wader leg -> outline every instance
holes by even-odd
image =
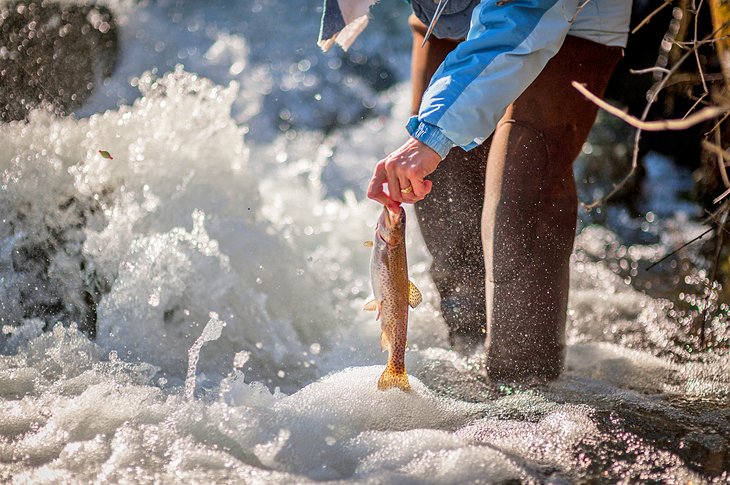
[[[459,148],[453,149],[429,179],[433,181],[433,190],[424,200],[414,205],[422,234],[433,259],[430,273],[440,294],[442,314],[449,328],[449,337],[451,345],[458,349],[467,351],[484,342],[485,314],[484,284],[485,278],[480,230],[487,146],[482,146],[467,153]],[[427,27],[413,15],[410,21],[414,36],[412,60],[412,89],[413,93],[412,112],[417,114],[423,94],[432,76],[448,53],[457,46],[457,42],[431,37],[425,47],[420,48]]]
[[[488,157],[482,223],[482,236],[486,269],[487,337],[486,345],[488,374],[493,379],[518,380],[533,378],[552,379],[559,375],[563,368],[566,312],[569,286],[569,261],[575,234],[577,210],[577,198],[572,165],[588,135],[598,110],[569,84],[573,80],[587,84],[588,89],[599,95],[603,93],[611,73],[622,51],[568,35],[560,50],[532,84],[509,108],[494,133]]]

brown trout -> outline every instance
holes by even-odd
[[[409,305],[414,308],[421,303],[422,297],[420,292],[408,278],[408,272],[405,239],[406,216],[403,207],[399,208],[399,212],[395,214],[384,207],[375,230],[371,263],[371,281],[374,299],[365,305],[365,310],[377,311],[376,320],[381,320],[381,350],[389,352],[389,359],[385,370],[378,381],[378,388],[382,390],[397,387],[404,391],[410,390],[410,386],[405,368],[405,353],[407,342],[407,332]]]

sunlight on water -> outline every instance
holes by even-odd
[[[567,482],[588,480],[678,482],[725,481],[730,431],[730,359],[720,350],[698,354],[681,323],[688,313],[627,284],[634,268],[668,252],[675,240],[626,247],[611,230],[591,225],[579,235],[573,260],[566,372],[559,381],[542,387],[496,385],[486,381],[480,356],[463,357],[449,350],[434,288],[427,274],[429,258],[415,224],[408,226],[411,275],[424,294],[424,304],[412,313],[406,362],[413,391],[378,391],[375,385],[386,359],[379,351],[378,324],[360,308],[369,295],[369,252],[361,242],[371,238],[378,208],[361,197],[371,164],[403,139],[402,120],[408,115],[408,87],[401,83],[376,94],[356,84],[337,92],[335,100],[369,99],[386,114],[326,133],[324,128],[262,132],[252,128],[280,111],[266,93],[287,85],[292,98],[308,91],[307,74],[324,68],[295,63],[296,69],[262,75],[251,40],[233,31],[209,33],[200,43],[198,60],[145,73],[156,61],[144,46],[170,33],[163,51],[184,52],[172,28],[156,24],[168,4],[118,7],[126,23],[127,49],[118,73],[86,108],[88,117],[60,119],[38,111],[27,121],[2,125],[0,141],[0,481],[20,483],[182,483],[205,482],[306,483],[325,479],[368,483]],[[288,114],[301,117],[319,101],[312,97]],[[316,19],[293,30],[303,40],[316,29]],[[671,234],[683,238],[697,229],[688,222]],[[712,321],[714,335],[727,335],[725,321]],[[113,160],[99,156],[99,149],[111,152]],[[118,95],[128,102],[110,107]]]

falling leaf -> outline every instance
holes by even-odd
[[[99,154],[104,158],[108,159],[113,160],[113,158],[111,154],[107,151],[103,150],[99,150]]]

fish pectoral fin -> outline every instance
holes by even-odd
[[[372,240],[368,240],[363,242],[363,246],[369,248],[374,246],[374,241]]]
[[[381,312],[380,311],[380,306],[376,299],[375,301],[375,299],[369,301],[364,305],[363,310],[368,311],[377,311],[376,317],[376,321],[379,320]]]
[[[381,352],[388,350],[389,346],[390,345],[389,340],[385,332],[381,332]]]
[[[369,301],[363,306],[363,310],[368,311],[377,311],[378,309],[378,305],[377,300],[373,299]]]
[[[408,303],[411,308],[415,308],[422,303],[422,295],[419,289],[415,285],[412,281],[409,281],[408,290]]]

